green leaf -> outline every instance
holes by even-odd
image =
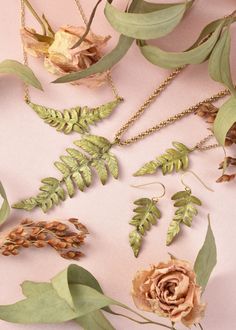
[[[132,248],[134,252],[135,257],[137,257],[139,253],[141,247],[142,241],[142,236],[144,236],[148,230],[150,230],[151,226],[157,223],[157,219],[161,219],[161,213],[159,209],[158,209],[156,205],[156,201],[152,200],[148,198],[142,198],[135,201],[134,200],[134,204],[138,206],[134,210],[135,215],[133,217],[129,223],[133,226],[135,226],[135,230],[130,233],[129,237],[129,241]]]
[[[38,115],[46,123],[55,128],[59,131],[63,132],[67,134],[71,133],[72,131],[77,132],[82,134],[88,132],[90,128],[90,125],[94,125],[104,119],[110,116],[115,108],[116,108],[122,99],[118,98],[113,101],[107,103],[95,108],[81,107],[79,106],[68,109],[61,111],[30,102],[26,102]]]
[[[0,63],[0,73],[13,74],[17,76],[25,83],[34,87],[38,89],[43,90],[41,84],[34,74],[33,72],[28,66],[24,65],[17,61],[13,60],[5,60]]]
[[[208,217],[208,228],[205,240],[203,245],[199,252],[194,265],[194,270],[196,274],[197,278],[197,284],[202,287],[202,291],[206,290],[205,289],[211,274],[217,262],[217,253],[215,240],[214,235],[211,228],[209,216]]]
[[[159,38],[166,35],[172,31],[178,24],[181,20],[183,16],[186,9],[186,2],[152,12],[146,13],[126,13],[119,10],[107,2],[105,9],[105,15],[109,22],[115,30],[122,34],[133,38],[146,40],[149,39]]]
[[[236,97],[236,92],[232,79],[231,75],[230,62],[230,47],[231,41],[229,27],[227,27],[218,41],[216,45],[213,50],[209,60],[209,73],[212,79],[214,80],[222,83],[229,88],[232,94]]]
[[[27,297],[28,298],[33,297],[39,295],[47,291],[52,290],[52,286],[50,283],[40,282],[25,281],[21,284],[22,292],[26,298]]]
[[[134,173],[134,176],[140,176],[148,174],[153,174],[157,172],[160,167],[164,176],[165,174],[169,173],[171,173],[174,171],[187,170],[187,169],[189,165],[189,159],[188,154],[193,151],[187,147],[183,144],[179,142],[172,142],[172,144],[175,148],[176,149],[171,148],[166,150],[166,152],[154,160],[147,163],[142,166],[138,171]]]
[[[174,206],[178,208],[175,212],[175,214],[172,220],[169,225],[167,233],[166,244],[166,245],[170,245],[175,237],[179,234],[180,230],[180,227],[181,223],[185,224],[186,226],[191,227],[194,216],[196,216],[198,212],[195,206],[195,205],[199,205],[200,206],[202,204],[200,200],[195,196],[193,196],[190,190],[183,190],[185,191],[180,191],[174,194],[171,199],[174,201]]]
[[[96,311],[86,314],[86,315],[79,318],[75,319],[75,322],[79,324],[84,330],[116,330],[104,315],[101,310],[96,310]]]
[[[214,133],[217,140],[222,146],[224,146],[227,133],[236,121],[236,97],[232,97],[224,103],[220,108],[217,114],[216,118],[214,122]]]
[[[188,64],[197,64],[201,63],[207,59],[218,39],[224,23],[221,23],[216,29],[215,31],[206,41],[192,49],[182,52],[167,52],[155,46],[147,45],[140,46],[140,49],[145,58],[152,63],[161,67],[166,68],[174,68],[182,66]]]
[[[139,12],[142,13],[146,13],[155,11],[164,9],[181,4],[183,3],[153,3],[145,1],[142,1],[140,5]],[[187,8],[189,8],[193,5],[194,1],[190,1],[186,3]]]
[[[7,197],[3,186],[0,180],[0,198],[1,196],[3,200],[0,199],[0,225],[6,221],[10,213],[10,205],[9,205]]]
[[[14,323],[28,324],[41,323],[59,323],[71,320],[77,317],[77,313],[72,310],[65,300],[59,297],[56,291],[52,287],[48,290],[38,295],[34,295],[31,297],[23,300],[11,305],[4,305],[0,306],[0,319],[6,321]]]

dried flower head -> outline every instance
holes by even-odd
[[[81,44],[78,47],[71,49],[80,39],[84,35],[85,27],[76,27],[67,25],[60,28],[53,37],[45,37],[38,34],[33,29],[25,28],[21,29],[21,37],[25,51],[29,54],[36,57],[44,57],[44,67],[51,73],[62,76],[68,73],[78,72],[87,68],[99,61],[102,56],[102,49],[110,38],[110,36],[103,37],[90,32],[87,35]],[[107,80],[107,72],[98,73],[78,81],[73,82],[73,84],[83,84],[89,87],[98,87],[104,84]]]
[[[68,220],[71,225],[72,223],[78,232],[71,230],[70,226],[64,223],[57,221],[45,222],[47,221],[41,221],[35,222],[28,219],[23,220],[20,225],[14,228],[3,237],[1,238],[0,245],[0,251],[3,256],[17,255],[24,248],[34,247],[41,248],[48,246],[50,246],[56,250],[63,258],[77,260],[84,254],[79,249],[83,243],[88,232],[87,228],[76,219],[73,218]]]
[[[156,313],[161,316],[168,317],[173,323],[180,321],[186,326],[190,327],[194,324],[198,323],[204,314],[205,304],[201,303],[201,288],[196,283],[196,275],[188,262],[182,260],[172,259],[165,263],[161,263],[154,265],[149,269],[138,272],[133,281],[132,295],[136,306],[142,310]]]

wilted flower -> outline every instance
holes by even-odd
[[[61,27],[55,34],[53,38],[41,36],[37,34],[34,30],[25,28],[21,30],[21,34],[24,48],[28,54],[38,57],[44,57],[44,65],[48,71],[54,74],[62,76],[68,73],[78,72],[87,68],[98,61],[102,56],[102,49],[106,44],[110,37],[110,36],[103,37],[90,32],[87,35],[81,44],[77,47],[73,49],[72,48],[83,35],[85,31],[85,27],[77,27],[66,25],[68,26]],[[107,72],[98,73],[74,82],[72,84],[83,84],[89,87],[99,87],[107,81]]]
[[[172,259],[165,263],[161,263],[154,265],[148,270],[139,271],[136,275],[133,281],[133,286],[132,295],[136,306],[142,310],[156,313],[160,316],[167,317],[174,323],[180,321],[186,326],[189,327],[198,322],[204,316],[205,304],[202,304],[200,300],[201,294],[201,288],[196,283],[196,276],[189,263],[185,261],[174,259]]]

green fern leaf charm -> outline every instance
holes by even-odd
[[[129,236],[129,242],[131,247],[132,247],[134,254],[135,257],[137,257],[141,248],[143,236],[145,235],[148,230],[150,230],[151,226],[157,223],[157,219],[161,219],[161,213],[159,209],[157,208],[156,204],[156,200],[147,198],[143,198],[136,200],[134,203],[137,207],[133,210],[135,214],[129,223],[136,228],[135,229],[135,230],[130,233]]]
[[[193,151],[193,149],[189,149],[188,147],[183,144],[179,142],[172,142],[172,144],[174,148],[167,149],[165,153],[158,157],[154,160],[147,163],[138,170],[134,175],[135,176],[142,176],[148,174],[153,174],[157,172],[159,168],[162,170],[163,175],[168,174],[166,173],[171,173],[174,171],[178,172],[178,171],[187,169],[189,165],[189,153]]]
[[[63,188],[60,181],[52,177],[49,177],[42,180],[43,185],[39,188],[40,192],[36,197],[33,197],[22,201],[13,205],[13,208],[22,209],[29,211],[38,206],[39,208],[40,206],[43,211],[43,212],[47,212],[54,205],[58,205],[60,202],[65,200],[66,196],[65,190]]]
[[[79,107],[79,106],[61,111],[50,108],[37,104],[30,102],[26,102],[38,115],[46,123],[55,128],[59,131],[69,134],[73,131],[82,134],[89,132],[90,125],[94,125],[98,122],[110,116],[114,110],[122,100],[120,97],[115,100],[95,108]]]
[[[43,186],[39,188],[41,192],[35,197],[28,198],[12,206],[13,207],[29,211],[36,207],[41,207],[44,212],[46,212],[55,205],[59,204],[60,201],[65,201],[67,194],[70,198],[74,196],[77,190],[83,191],[91,185],[94,172],[97,172],[99,178],[102,184],[106,184],[110,174],[117,179],[119,171],[117,158],[110,151],[112,144],[106,139],[104,137],[92,135],[86,135],[81,139],[74,142],[74,144],[81,149],[71,148],[66,148],[67,154],[60,157],[60,160],[55,162],[54,164],[62,176],[60,180],[53,178],[47,178],[42,180]]]
[[[195,216],[198,214],[197,208],[194,206],[197,205],[202,206],[201,200],[194,196],[193,196],[190,189],[185,189],[187,190],[177,192],[177,193],[172,196],[172,200],[174,200],[175,201],[174,206],[178,208],[176,211],[174,216],[169,226],[167,234],[166,244],[169,245],[172,243],[173,239],[177,236],[180,231],[180,227],[181,223],[185,224],[186,226],[191,227],[193,218]]]

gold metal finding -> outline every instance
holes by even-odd
[[[190,170],[189,170],[185,172],[181,175],[181,182],[187,191],[191,191],[191,188],[185,183],[183,179],[185,175],[186,176],[189,173],[193,175],[194,175],[195,178],[208,190],[212,192],[214,192],[214,190],[207,186],[203,181],[197,174]]]
[[[156,202],[158,202],[158,200],[164,196],[166,192],[166,188],[165,188],[164,184],[161,183],[161,182],[155,181],[157,182],[153,182],[137,185],[131,185],[131,187],[137,188],[141,188],[147,186],[155,184],[157,184],[161,185],[163,189],[163,193],[159,196],[153,197],[152,200]]]

